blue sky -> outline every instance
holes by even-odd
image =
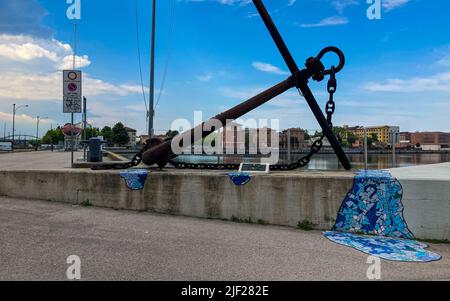
[[[298,64],[302,65],[307,57],[315,55],[325,46],[332,45],[340,47],[346,54],[347,66],[338,77],[336,124],[360,125],[399,124],[404,131],[427,130],[450,131],[448,116],[450,109],[450,17],[450,0],[384,0],[380,20],[368,20],[366,13],[369,6],[365,0],[265,0],[266,5]],[[156,85],[159,91],[166,61],[168,61],[167,78],[157,110],[155,129],[161,130],[169,129],[173,120],[180,118],[193,120],[193,110],[202,110],[204,118],[212,116],[285,79],[287,69],[250,0],[159,0],[158,16]],[[10,133],[12,104],[30,104],[29,108],[20,110],[18,120],[18,133],[34,133],[36,115],[48,116],[42,127],[69,122],[70,116],[62,114],[61,71],[70,61],[72,38],[72,22],[66,18],[66,0],[0,0],[0,137],[5,122]],[[89,120],[99,127],[121,121],[141,132],[145,130],[145,108],[140,85],[137,51],[134,1],[106,0],[91,1],[81,0],[82,17],[78,24],[78,63],[85,74],[84,90],[89,102]],[[299,127],[314,129],[319,128],[304,101],[293,89],[244,117],[251,118],[278,118],[282,128]],[[148,86],[149,76],[150,1],[138,0],[140,24],[140,36],[145,85]],[[326,101],[325,82],[310,85],[321,105]],[[335,63],[334,59],[326,58],[325,64]]]

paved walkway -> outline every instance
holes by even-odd
[[[5,170],[59,170],[70,169],[70,152],[62,152],[40,151],[42,152],[0,153],[0,171]],[[286,171],[271,172],[272,175],[287,176],[294,174],[301,175],[312,175],[333,176],[352,177],[353,173],[341,171],[316,171],[299,169],[299,170],[284,172]],[[224,170],[178,170],[169,166],[165,167],[163,171],[161,171],[155,166],[153,166],[151,171],[156,172],[194,173],[213,174],[224,173]],[[83,156],[83,152],[77,152],[75,155],[75,160]],[[142,163],[136,168],[149,168]],[[75,170],[90,172],[89,168],[85,169],[77,169]],[[110,171],[114,173],[118,171]]]
[[[390,169],[390,172],[396,177],[400,179],[428,180],[443,180],[450,181],[450,163],[442,163],[440,164],[436,164],[415,166],[399,168],[394,169]]]
[[[26,152],[4,153],[0,153],[0,170],[46,170],[63,169],[70,168],[71,153],[67,152],[53,151],[55,152],[47,151],[40,151],[38,152]],[[75,153],[75,159],[82,156],[82,152],[77,152],[79,153]]]
[[[240,224],[227,222],[95,208],[74,207],[70,205],[46,202],[0,198],[0,280],[65,280],[67,256],[76,255],[81,259],[81,280],[301,280],[367,280],[367,255],[353,249],[329,242],[319,231],[306,232],[282,227]],[[441,261],[425,264],[382,261],[381,270],[383,280],[450,280],[450,245],[431,245],[431,250],[444,255]]]

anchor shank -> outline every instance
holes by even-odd
[[[284,81],[238,105],[229,110],[218,115],[211,119],[219,120],[223,128],[226,124],[226,123],[237,119],[267,102],[279,95],[296,86],[294,77],[291,76]],[[175,158],[177,155],[172,152],[171,147],[172,140],[168,140],[147,150],[143,155],[142,160],[146,165],[150,166],[156,163],[161,168],[165,166],[169,161],[171,159]],[[195,142],[195,137],[194,133],[198,131],[202,133],[201,138],[205,138],[217,129],[205,131],[203,130],[205,123],[209,123],[209,120],[188,131],[181,134],[181,142],[190,141],[190,145],[181,145],[183,148],[188,147]]]

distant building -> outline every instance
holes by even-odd
[[[284,149],[288,149],[289,147],[289,142],[291,150],[295,150],[302,149],[308,146],[308,144],[305,140],[305,132],[303,129],[297,128],[290,128],[279,133],[280,148]]]
[[[364,132],[366,127],[368,138],[375,133],[378,139],[381,144],[389,145],[393,144],[392,143],[395,136],[395,142],[398,142],[399,138],[400,130],[400,126],[395,126],[384,125],[380,126],[371,126],[367,127],[360,126],[352,127],[344,126],[345,131],[353,133],[358,139],[364,140]],[[342,137],[345,139],[348,137]]]
[[[142,144],[148,140],[149,138],[149,136],[144,134],[145,135],[140,135],[137,139],[140,144]]]
[[[255,129],[244,128],[244,130],[242,125],[235,123],[230,123],[221,131],[223,148],[226,153],[243,154],[247,151],[256,154],[257,150],[261,150],[261,148],[271,148],[277,146],[278,135],[277,131],[267,127]]]
[[[409,133],[410,137],[410,142],[413,146],[420,147],[424,150],[439,150],[442,148],[450,148],[450,133],[438,132],[417,132],[413,133]]]
[[[221,138],[224,152],[229,153],[245,152],[246,137],[246,133],[241,124],[236,123],[232,122],[222,129],[221,133],[222,137]]]
[[[134,129],[127,127],[125,127],[125,131],[126,130],[129,137],[129,142],[127,146],[134,147],[136,146],[137,142],[137,131]]]
[[[275,140],[279,139],[278,138],[278,134],[277,131],[267,127],[262,127],[264,128],[258,128],[256,132],[257,132],[257,135],[258,147],[267,147],[271,148],[276,146],[278,149],[279,145],[277,145]]]

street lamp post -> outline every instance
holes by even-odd
[[[49,118],[48,117],[44,117],[42,118],[39,116],[37,116],[37,120],[36,137],[36,151],[38,150],[39,144],[39,126],[40,120],[44,120]]]
[[[54,151],[53,138],[53,124],[52,122],[50,126],[51,140],[51,149],[52,153]]]
[[[21,105],[17,107],[16,108],[16,104],[13,104],[13,120],[12,137],[12,142],[14,147],[14,145],[15,139],[15,116],[17,111],[21,108],[27,108],[30,106],[28,105]],[[13,150],[14,148],[13,146]]]

